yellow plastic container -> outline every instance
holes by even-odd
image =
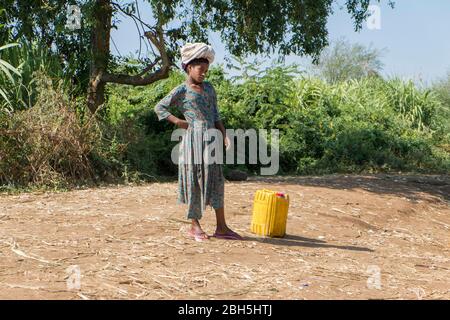
[[[257,191],[254,198],[252,222],[251,225],[251,232],[261,236],[278,237],[283,237],[286,232],[286,227],[289,202],[289,196],[286,194],[282,194],[271,190],[263,189]]]

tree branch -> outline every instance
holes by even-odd
[[[122,9],[122,7],[118,4],[114,2],[111,2],[111,5],[116,8],[124,14],[131,17],[147,27],[147,28],[152,29],[153,29],[153,27],[144,22],[138,17],[135,15],[131,13],[129,13]]]
[[[137,75],[142,76],[153,68],[161,59],[160,57],[157,57],[155,61],[145,68],[142,72]]]
[[[164,40],[164,34],[162,26],[159,20],[155,28],[150,26],[142,21],[137,17],[135,15],[126,13],[119,5],[113,2],[113,5],[125,14],[140,22],[151,30],[145,32],[144,34],[159,51],[160,57],[157,57],[155,61],[145,68],[142,72],[137,75],[117,74],[113,74],[108,72],[104,72],[101,77],[101,81],[121,84],[125,84],[138,86],[143,85],[147,85],[157,81],[168,77],[171,64],[167,52]],[[154,72],[144,76],[143,75],[153,68],[161,59],[162,64],[160,68]]]
[[[171,64],[165,46],[162,28],[159,24],[156,28],[156,31],[149,31],[145,32],[145,35],[159,51],[160,55],[155,61],[144,69],[140,74],[136,75],[117,74],[113,74],[105,72],[102,76],[102,81],[123,84],[135,85],[136,86],[143,85],[147,85],[157,81],[168,77],[169,72]],[[162,66],[158,70],[143,77],[142,75],[146,73],[154,67],[160,60],[162,61]]]

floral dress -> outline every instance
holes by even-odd
[[[170,115],[169,108],[174,107],[181,111],[189,125],[181,141],[178,165],[178,203],[188,204],[187,219],[200,219],[207,205],[211,206],[215,209],[224,207],[224,180],[221,163],[210,163],[203,161],[198,162],[198,154],[204,152],[213,139],[204,139],[209,129],[215,129],[215,122],[220,120],[220,114],[217,107],[217,100],[215,91],[211,83],[205,81],[203,84],[204,89],[202,93],[198,93],[185,83],[180,85],[175,88],[154,107],[159,120],[165,119]]]

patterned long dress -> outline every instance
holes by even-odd
[[[210,142],[206,141],[202,138],[206,135],[208,129],[215,129],[215,122],[221,120],[220,115],[217,105],[217,98],[213,85],[206,81],[202,83],[204,89],[202,93],[198,93],[185,83],[178,86],[174,89],[156,105],[154,109],[160,121],[167,118],[170,114],[169,108],[174,107],[181,111],[189,125],[184,135],[180,144],[178,170],[178,203],[183,203],[188,205],[187,214],[187,219],[200,219],[208,204],[215,209],[224,207],[224,180],[221,163],[209,163],[202,161],[195,160],[199,151],[203,153]]]

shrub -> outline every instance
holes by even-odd
[[[82,124],[75,111],[76,107],[75,102],[69,99],[67,93],[65,93],[61,82],[54,86],[50,78],[42,74],[37,74],[35,78],[38,95],[34,106],[26,110],[16,112],[11,115],[2,114],[0,142],[0,183],[5,184],[20,184],[25,185],[32,184],[47,185],[53,187],[61,186],[73,181],[93,178],[94,170],[89,159],[89,155],[99,140],[99,133],[93,121],[88,121]]]

